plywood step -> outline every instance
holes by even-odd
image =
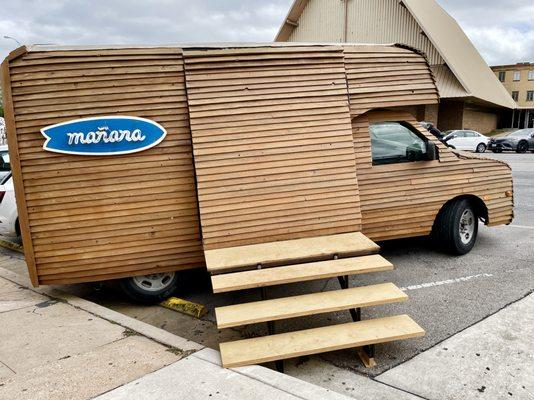
[[[231,273],[227,274],[212,276],[212,282],[213,292],[216,293],[271,286],[283,284],[331,278],[339,276],[359,274],[392,270],[394,266],[380,255],[371,255],[353,258],[332,260],[264,269]]]
[[[278,320],[309,315],[346,310],[354,308],[374,306],[389,303],[404,301],[408,299],[407,295],[391,282],[382,284],[332,291],[247,303],[215,308],[218,329],[227,328],[255,323]]]
[[[379,246],[360,232],[351,233],[317,237],[275,242],[205,251],[206,267],[212,273],[220,273],[238,269],[253,268],[260,264],[264,266],[270,266],[287,265],[333,258],[333,254],[342,257],[350,257],[378,253]]]
[[[222,362],[224,367],[229,368],[278,360],[338,350],[423,336],[425,331],[407,315],[396,316],[337,325],[279,334],[275,335],[229,342],[220,344]]]

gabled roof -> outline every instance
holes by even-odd
[[[478,52],[457,22],[434,0],[400,0],[419,25],[432,44],[437,50],[454,76],[460,83],[463,89],[456,83],[451,82],[453,77],[445,70],[441,70],[442,80],[456,87],[449,87],[441,91],[454,95],[442,97],[468,97],[478,99],[491,104],[508,108],[516,108],[517,105]],[[298,25],[298,21],[307,4],[311,0],[295,0],[275,40],[287,40],[291,32]],[[440,85],[440,79],[438,79],[438,88]]]
[[[454,18],[452,18],[435,0],[402,0],[407,8],[444,59],[447,65],[466,90],[472,96],[503,107],[515,108],[516,104],[492,71]]]

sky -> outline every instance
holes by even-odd
[[[273,40],[293,0],[77,0],[0,0],[0,61],[4,58],[10,50],[18,46],[15,40],[3,38],[9,35],[24,44],[159,44],[194,42],[268,42]],[[526,61],[534,62],[534,0],[437,0],[458,21],[489,65],[508,64]]]

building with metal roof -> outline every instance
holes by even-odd
[[[443,130],[464,128],[477,130],[485,133],[495,129],[499,125],[507,124],[512,110],[517,106],[456,21],[434,0],[295,0],[276,37],[275,41],[302,42],[313,42],[402,43],[418,49],[424,53],[432,67],[440,94],[441,101],[439,106],[434,105],[418,108],[416,116],[421,120],[429,120],[437,124]]]

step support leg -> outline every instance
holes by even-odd
[[[361,320],[361,308],[357,308],[355,309],[349,309],[349,311],[354,322],[362,321]],[[339,276],[338,279],[341,288],[344,289],[348,289],[349,287],[349,277],[347,276]]]
[[[362,362],[366,368],[372,368],[376,366],[376,362],[374,358],[374,345],[368,345],[370,346],[366,346],[358,348],[357,351],[359,357]]]
[[[275,361],[275,367],[278,372],[283,373],[284,373],[284,364],[283,360],[279,360]],[[274,335],[275,333],[275,325],[274,321],[268,321],[267,324],[268,331],[269,335]],[[262,287],[261,290],[261,298],[262,300],[266,300],[268,296],[267,297],[267,292],[266,287]],[[257,265],[257,269],[261,269],[261,264]]]

